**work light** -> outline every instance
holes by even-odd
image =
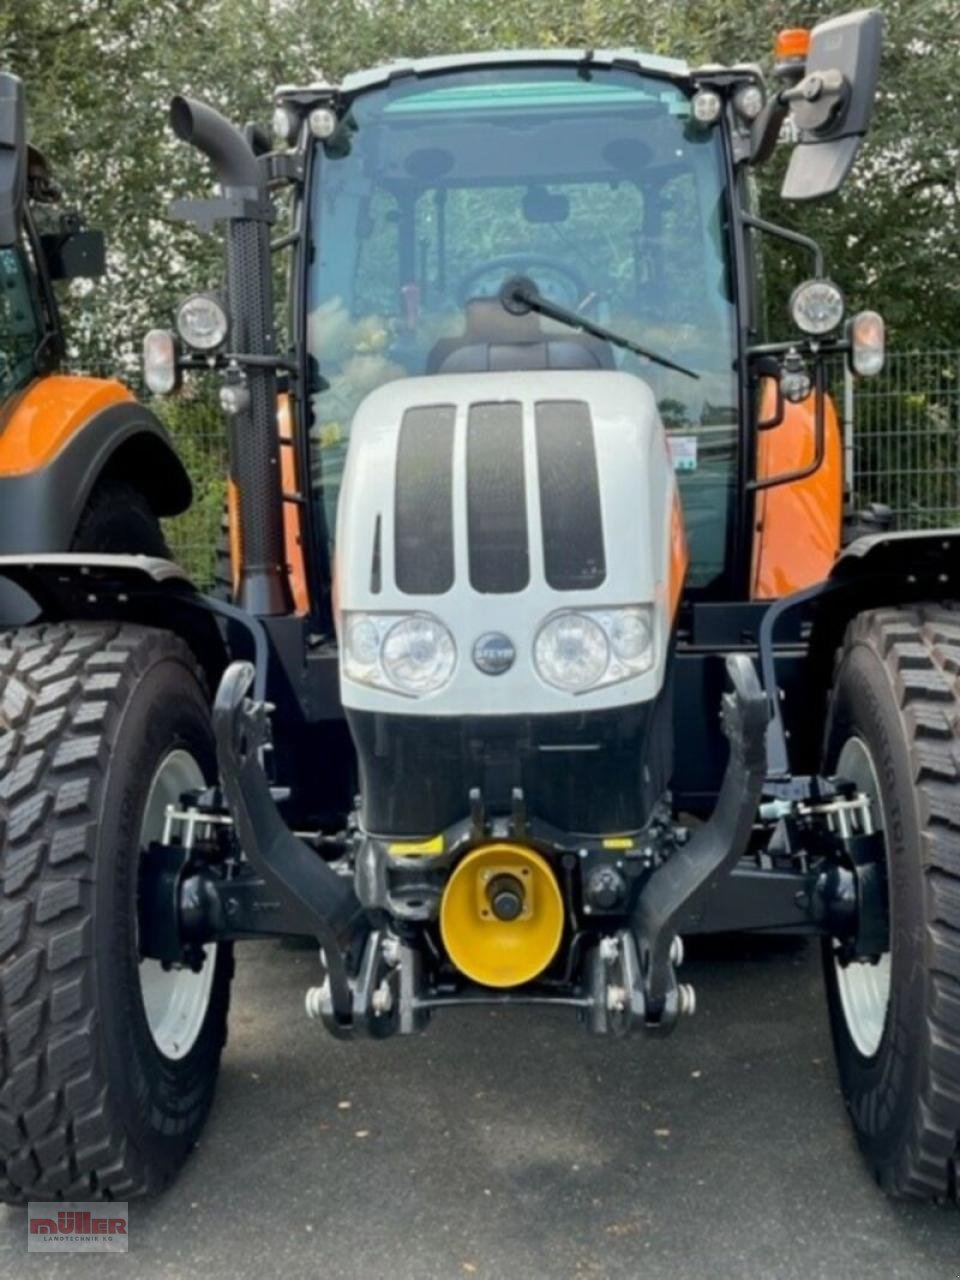
[[[273,112],[272,121],[272,130],[275,137],[282,143],[290,144],[295,141],[299,125],[300,118],[298,114],[282,105],[278,105]]]
[[[763,91],[758,84],[750,83],[743,86],[736,91],[733,99],[735,110],[745,121],[752,121],[757,118],[763,108],[765,99]]]
[[[722,100],[717,92],[710,89],[701,89],[694,96],[692,100],[692,109],[695,119],[702,124],[714,124],[720,116],[722,109]]]
[[[211,294],[196,294],[187,298],[179,305],[176,315],[176,328],[183,342],[195,350],[205,353],[212,352],[222,345],[226,338],[228,330],[228,318],[223,305],[217,297]]]
[[[839,288],[831,280],[814,278],[806,281],[797,286],[790,299],[789,310],[792,320],[801,331],[812,336],[823,336],[832,332],[840,325],[844,314],[844,298]]]
[[[331,107],[317,107],[312,110],[308,117],[308,123],[311,134],[319,140],[328,140],[337,129],[338,119],[336,112]]]

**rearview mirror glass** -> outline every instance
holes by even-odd
[[[523,216],[527,222],[535,224],[564,223],[570,216],[570,201],[566,195],[559,193],[552,193],[544,186],[537,185],[529,187],[523,198],[522,205]]]
[[[849,173],[871,118],[878,74],[883,22],[879,10],[863,10],[819,23],[813,30],[803,79],[784,94],[799,135],[782,188],[783,198],[794,200],[813,200],[835,193]]]
[[[79,278],[98,278],[105,273],[105,241],[103,231],[95,229],[87,229],[41,235],[41,245],[51,278],[55,280],[67,280]]]

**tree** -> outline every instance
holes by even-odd
[[[653,0],[644,7],[628,0],[455,0],[173,0],[9,0],[0,7],[0,62],[26,79],[32,134],[91,223],[105,227],[110,245],[109,276],[71,309],[73,342],[85,364],[118,365],[135,358],[144,329],[165,319],[182,293],[217,281],[220,256],[215,242],[169,222],[165,208],[173,196],[196,192],[208,178],[195,156],[174,141],[166,125],[167,102],[174,92],[193,92],[239,120],[269,117],[273,86],[280,82],[330,76],[399,55],[512,46],[639,46],[700,62],[768,59],[774,31],[786,25],[808,25],[837,9],[823,0],[747,3],[743,0]],[[955,344],[960,330],[960,185],[958,170],[956,66],[960,65],[960,29],[956,0],[884,0],[886,35],[880,95],[873,129],[853,179],[836,199],[811,207],[782,207],[775,196],[785,157],[780,157],[760,180],[768,212],[823,239],[833,271],[854,306],[868,303],[885,312],[895,344]]]

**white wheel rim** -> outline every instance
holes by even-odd
[[[183,966],[165,970],[159,961],[144,958],[139,965],[140,988],[148,1027],[157,1049],[168,1059],[176,1060],[185,1057],[194,1045],[202,1027],[209,1005],[216,958],[216,946],[204,947],[204,962],[198,974]],[[199,765],[190,752],[178,748],[165,756],[158,767],[149,788],[140,834],[141,856],[146,857],[149,844],[162,840],[167,805],[178,803],[184,792],[204,788],[205,780]]]
[[[876,963],[852,961],[845,966],[840,964],[835,954],[834,963],[839,997],[848,1032],[858,1052],[865,1058],[872,1058],[879,1048],[885,1028],[890,1001],[891,981],[891,957],[888,949]],[[855,783],[859,790],[870,797],[874,828],[883,831],[883,818],[878,777],[869,749],[860,737],[853,736],[846,741],[838,759],[836,769],[838,775]]]

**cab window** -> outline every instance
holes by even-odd
[[[35,357],[43,331],[32,274],[24,253],[19,247],[0,249],[0,401],[30,379],[35,371]]]
[[[492,368],[484,345],[509,346],[497,297],[505,279],[524,274],[546,297],[698,372],[695,380],[608,343],[584,340],[551,320],[537,321],[535,335],[576,363],[547,366],[613,368],[632,373],[651,385],[667,432],[684,501],[691,556],[690,588],[719,590],[728,566],[737,470],[736,312],[732,282],[721,132],[695,123],[685,89],[669,81],[612,69],[582,77],[573,67],[483,68],[397,82],[357,96],[338,135],[317,151],[311,209],[312,260],[310,280],[308,342],[321,370],[323,388],[313,402],[314,491],[331,541],[352,416],[366,393],[391,379]],[[522,369],[523,351],[503,356]]]

